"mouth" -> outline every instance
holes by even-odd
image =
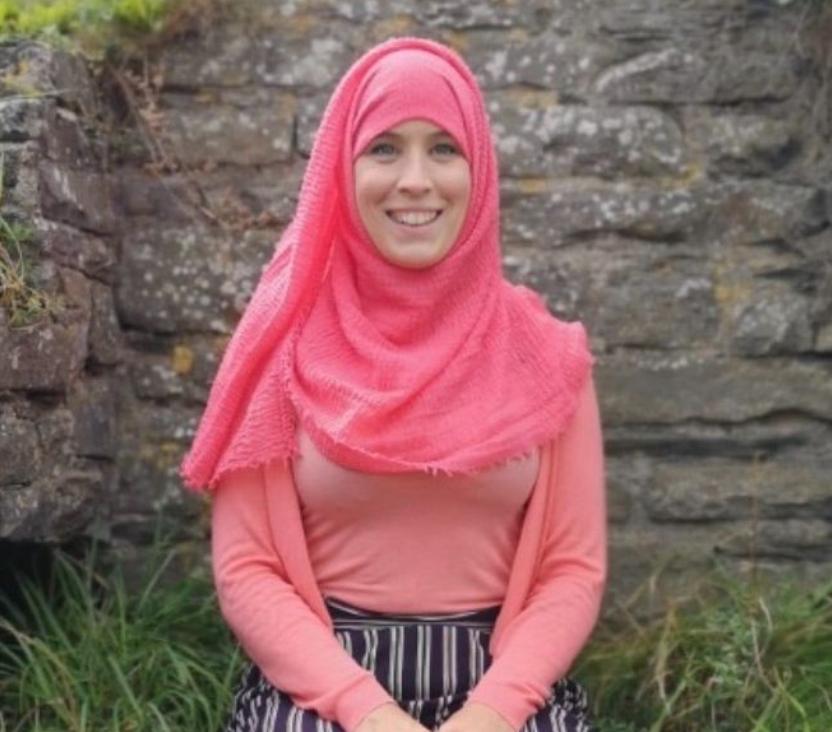
[[[398,224],[413,228],[417,228],[429,225],[436,221],[442,213],[442,209],[438,210],[389,210],[385,212],[388,218]]]

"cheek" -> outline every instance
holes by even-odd
[[[370,164],[362,164],[360,160],[354,167],[354,187],[356,202],[361,212],[366,211],[372,206],[382,200],[389,188],[388,177],[385,172]]]
[[[466,162],[465,166],[460,166],[459,170],[454,171],[454,176],[448,182],[448,194],[453,197],[460,207],[462,217],[467,207],[470,199],[471,187],[470,171]]]

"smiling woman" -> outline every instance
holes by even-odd
[[[553,318],[535,293],[505,281],[501,268],[497,160],[482,94],[471,71],[453,51],[432,41],[402,37],[369,50],[345,74],[327,106],[305,174],[298,209],[229,344],[182,475],[191,488],[213,487],[212,544],[214,572],[222,613],[251,659],[235,701],[227,732],[518,732],[588,732],[586,693],[566,675],[597,618],[605,575],[604,467],[599,416],[585,329]]]
[[[470,166],[461,153],[461,146],[450,134],[427,121],[411,119],[374,138],[355,160],[354,167],[355,194],[358,211],[367,234],[387,261],[403,267],[416,268],[428,267],[438,262],[447,254],[459,233],[467,210],[470,193]]]

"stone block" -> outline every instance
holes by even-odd
[[[793,160],[800,150],[800,142],[795,123],[756,114],[741,114],[726,112],[717,112],[707,107],[692,107],[682,109],[684,125],[692,142],[700,152],[711,175],[717,177],[727,174],[741,177],[773,175]]]
[[[613,232],[629,237],[651,241],[674,241],[701,235],[700,226],[706,210],[706,192],[698,188],[671,190],[650,186],[641,187],[565,182],[547,185],[542,192],[524,193],[522,182],[516,185],[504,184],[503,235],[509,243],[526,243],[545,242],[547,246],[598,234]]]
[[[559,105],[553,97],[548,103],[544,97],[529,92],[509,90],[489,93],[488,106],[500,159],[501,174],[518,177],[548,176],[556,180],[571,176],[594,176],[603,178],[681,176],[689,164],[680,130],[669,116],[657,110],[644,107],[605,107],[570,105]]]
[[[606,237],[551,251],[513,247],[505,259],[507,271],[513,280],[522,282],[541,292],[554,313],[567,319],[579,319],[587,323],[594,343],[605,349],[618,346],[686,349],[712,346],[719,328],[720,310],[717,304],[709,262],[699,254],[694,255],[680,244],[667,245],[629,241]]]
[[[548,90],[555,93],[558,101],[588,101],[593,79],[609,59],[608,48],[585,36],[581,37],[541,29],[540,33],[531,34],[526,31],[486,30],[482,31],[472,30],[465,32],[465,46],[463,50],[466,60],[476,75],[489,103],[500,97],[493,90],[507,88]]]
[[[181,330],[228,333],[241,313],[259,277],[262,268],[272,254],[273,245],[255,232],[247,232],[239,237],[231,237],[215,230],[194,225],[188,228],[146,226],[127,233],[122,240],[122,253],[116,296],[117,309],[122,322],[135,327],[161,333],[173,333]]]
[[[36,140],[41,136],[48,107],[54,105],[53,101],[42,97],[28,98],[13,97],[9,98],[0,98],[0,142],[21,143],[30,140]]]
[[[747,295],[733,298],[729,328],[732,345],[738,354],[756,356],[812,351],[814,338],[810,315],[810,301],[785,283],[777,282],[756,282],[746,289]]]
[[[495,28],[507,28],[518,26],[538,25],[551,14],[551,3],[538,0],[521,3],[496,3],[485,0],[476,0],[472,2],[460,3],[453,0],[429,0],[425,2],[414,3],[411,10],[418,21],[428,27],[444,27],[459,30],[484,27]]]
[[[103,477],[100,471],[93,468],[85,469],[70,469],[64,466],[50,478],[24,486],[0,489],[0,539],[48,542],[60,542],[79,535],[104,509],[101,499],[103,490]]]
[[[733,536],[717,545],[718,552],[731,556],[788,560],[828,562],[832,561],[832,522],[821,519],[789,519],[774,521],[766,520],[752,523],[745,526]]]
[[[832,465],[822,461],[796,461],[774,458],[769,460],[744,462],[715,459],[688,461],[656,461],[649,487],[644,496],[645,509],[652,520],[671,522],[700,522],[763,519],[832,519]]]
[[[92,305],[89,332],[89,355],[98,365],[111,366],[120,362],[122,358],[123,338],[115,307],[115,302],[112,287],[96,282],[91,282]]]
[[[3,200],[4,217],[30,222],[40,213],[41,195],[38,170],[39,151],[37,142],[28,141],[21,143],[0,143],[0,162],[2,164]]]
[[[598,97],[608,102],[622,104],[719,104],[779,100],[787,99],[800,82],[798,66],[793,58],[784,60],[782,54],[752,50],[739,53],[728,45],[703,50],[698,48],[674,45],[653,51],[646,51],[607,68],[598,77],[593,90]]]
[[[101,142],[92,138],[85,128],[84,121],[75,113],[70,110],[51,105],[44,110],[43,128],[40,137],[42,155],[60,166],[78,170],[92,170],[100,167],[104,152]]]
[[[72,226],[48,220],[37,216],[32,223],[44,255],[61,267],[78,270],[91,278],[103,281],[111,281],[116,258],[111,243],[107,240],[89,232],[80,231]]]
[[[82,369],[87,353],[87,322],[77,321],[61,324],[43,320],[34,324],[16,328],[0,325],[0,342],[3,346],[0,350],[0,389],[57,392],[65,392],[69,385]]]
[[[38,170],[41,193],[41,203],[43,215],[50,219],[99,234],[114,234],[116,224],[107,178],[99,172],[81,171],[65,168],[47,160],[42,160],[38,166]]]
[[[109,377],[81,379],[73,383],[68,395],[67,404],[73,418],[73,449],[75,454],[83,457],[113,460],[116,456],[118,437],[118,425],[116,396]]]
[[[614,395],[599,392],[604,423],[605,446],[610,453],[623,456],[632,453],[645,456],[658,461],[726,459],[744,464],[764,456],[792,463],[802,462],[813,463],[827,454],[831,433],[823,422],[808,420],[798,412],[784,411],[764,419],[737,423],[691,420],[669,423],[631,422],[617,423],[613,421],[614,413],[608,404],[615,400]]]
[[[11,484],[22,484],[31,482],[38,473],[41,457],[36,429],[31,421],[19,418],[12,404],[0,404],[0,486]]]
[[[171,144],[171,149],[177,159],[191,167],[205,164],[264,165],[289,160],[292,152],[293,123],[296,104],[294,95],[250,90],[241,95],[230,91],[203,96],[165,94],[162,99],[164,116],[164,132]]]
[[[695,419],[731,423],[738,423],[796,409],[820,420],[832,419],[832,370],[829,364],[796,361],[792,359],[744,360],[677,352],[664,354],[646,352],[623,355],[601,355],[595,369],[599,385],[599,393],[603,393],[605,417],[612,423],[667,424]]]
[[[306,16],[305,20],[284,19],[280,27],[271,33],[251,35],[232,24],[216,29],[198,43],[180,43],[162,50],[160,62],[166,88],[193,89],[206,87],[235,88],[255,84],[262,87],[297,87],[330,88],[347,68],[353,56],[353,51],[344,38],[332,32],[331,24],[326,33],[315,33],[322,30],[323,21]]]
[[[707,206],[707,236],[722,244],[747,244],[762,243],[780,240],[792,243],[821,232],[828,222],[823,191],[814,187],[788,185],[766,180],[754,181],[726,180],[711,184],[708,191]]]
[[[16,39],[0,44],[0,69],[4,70],[0,84],[0,96],[45,96],[60,101],[62,105],[77,112],[94,115],[97,109],[97,97],[92,78],[86,62],[80,56],[34,41]]]

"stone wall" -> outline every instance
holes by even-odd
[[[92,78],[81,59],[32,44],[0,44],[0,158],[2,162],[2,239],[6,246],[5,266],[19,261],[19,251],[8,243],[6,226],[21,225],[30,228],[37,251],[25,255],[24,265],[32,269],[31,285],[51,299],[50,316],[26,319],[22,326],[10,321],[8,309],[0,307],[0,539],[56,542],[93,529],[101,506],[108,505],[119,488],[116,461],[118,441],[115,369],[121,358],[121,332],[113,297],[117,223],[108,179],[102,168],[103,141],[90,122],[99,116],[99,97]],[[4,302],[10,288],[3,286]]]
[[[237,4],[200,33],[176,39],[159,50],[138,103],[142,125],[120,134],[109,156],[113,216],[83,204],[100,179],[90,156],[70,160],[40,149],[41,215],[77,237],[54,249],[77,259],[53,265],[90,304],[66,342],[87,344],[55,371],[45,406],[41,387],[26,381],[33,365],[5,384],[4,448],[15,455],[0,501],[32,489],[48,468],[13,448],[44,439],[30,410],[42,409],[65,428],[54,438],[66,453],[63,463],[114,469],[106,512],[110,539],[132,546],[147,540],[159,514],[192,537],[204,530],[204,504],[182,494],[175,467],[190,438],[224,345],[292,208],[317,121],[336,80],[365,47],[392,35],[417,34],[447,42],[467,57],[485,91],[500,155],[505,265],[510,277],[541,290],[554,314],[586,323],[596,357],[609,480],[613,595],[625,596],[662,565],[670,588],[719,556],[732,569],[767,568],[793,576],[829,575],[832,563],[832,17],[828,3],[751,0],[452,2],[311,1]],[[58,168],[78,191],[48,181]],[[28,136],[5,144],[29,150],[37,136]],[[72,111],[72,104],[52,97],[39,102]],[[117,263],[88,264],[112,252],[118,246]],[[13,335],[23,344],[38,343],[34,335]],[[88,405],[80,419],[70,404]],[[113,401],[120,418],[112,429]],[[112,295],[119,328],[113,328]]]

